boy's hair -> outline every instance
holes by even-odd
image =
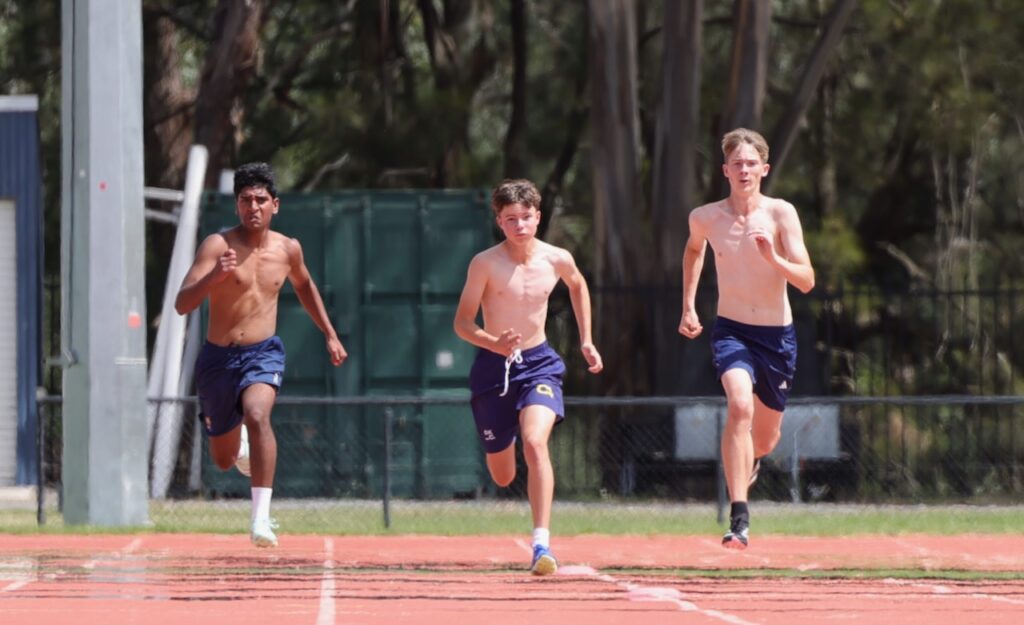
[[[272,198],[277,198],[277,191],[274,173],[270,166],[266,163],[261,162],[245,163],[238,167],[234,174],[234,194],[236,198],[245,187],[264,187]]]
[[[767,163],[769,158],[769,148],[766,141],[762,135],[755,131],[744,128],[737,128],[723,135],[722,144],[722,150],[724,158],[728,160],[729,155],[742,143],[752,145],[758,153],[763,163]]]
[[[524,179],[506,179],[493,189],[491,205],[495,215],[499,214],[502,208],[509,205],[518,203],[528,207],[539,209],[541,200],[540,194],[536,186],[531,181]]]

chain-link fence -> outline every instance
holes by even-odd
[[[275,487],[275,513],[290,515],[295,526],[357,531],[386,526],[399,530],[418,516],[439,517],[461,505],[487,516],[509,509],[523,513],[526,497],[526,469],[520,452],[517,479],[507,488],[497,488],[489,478],[465,399],[401,397],[349,398],[312,398],[281,396],[272,416],[279,451]],[[1024,397],[923,396],[919,397],[795,397],[787,410],[780,444],[764,464],[752,501],[863,503],[1016,503],[1024,493]],[[566,420],[555,428],[549,444],[556,475],[556,502],[601,503],[604,514],[627,521],[639,507],[699,503],[724,505],[725,490],[720,471],[719,441],[726,411],[721,397],[569,398]],[[151,514],[159,527],[243,527],[248,510],[249,482],[235,470],[221,471],[212,464],[197,418],[195,398],[170,398],[151,403],[155,412],[177,424],[175,435],[154,438],[150,457]],[[61,399],[52,396],[41,401],[41,474],[48,490],[61,492]]]
[[[1024,289],[1012,284],[986,288],[908,290],[861,287],[822,289],[794,299],[794,317],[801,347],[797,374],[779,446],[766,462],[751,499],[785,502],[933,502],[1020,502],[1024,456],[1024,400],[1021,396],[1019,336],[1024,335]],[[606,503],[610,515],[629,518],[638,505],[720,504],[726,498],[719,470],[719,442],[724,414],[707,335],[685,342],[675,332],[681,296],[677,285],[653,288],[593,288],[596,318],[607,369],[600,377],[584,373],[568,294],[562,288],[551,295],[548,338],[566,361],[567,420],[553,431],[550,447],[556,474],[556,502]],[[341,518],[351,522],[354,531],[388,525],[400,529],[409,517],[443,516],[455,503],[492,514],[507,507],[525,515],[525,465],[510,488],[498,488],[490,481],[463,389],[417,387],[414,380],[408,384],[358,390],[341,397],[298,397],[288,381],[272,416],[280,452],[275,483],[275,511],[293,505],[296,517],[335,527]],[[197,418],[194,397],[151,401],[150,458],[151,511],[156,524],[243,517],[247,508],[249,484],[236,470],[221,472],[211,463]],[[60,367],[51,365],[44,379],[51,395],[40,403],[41,474],[47,492],[61,493]],[[59,323],[54,315],[47,325],[47,352],[57,353]],[[714,296],[704,292],[698,299],[706,325],[714,320]],[[649,395],[660,387],[679,397],[605,397],[600,395]],[[384,397],[379,395],[402,392],[431,396]]]

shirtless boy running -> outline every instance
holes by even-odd
[[[527,180],[507,180],[492,191],[492,208],[506,240],[476,255],[471,262],[453,326],[458,336],[480,348],[470,374],[473,413],[491,477],[501,488],[512,483],[516,473],[515,444],[517,432],[521,435],[528,472],[528,493],[534,527],[531,571],[538,576],[555,573],[558,564],[550,549],[550,519],[554,487],[554,478],[547,443],[554,424],[564,419],[562,381],[566,366],[546,341],[545,326],[549,296],[560,279],[567,284],[579,331],[582,353],[592,373],[599,373],[603,367],[600,354],[592,343],[590,298],[587,285],[569,252],[535,238],[540,219],[540,196],[535,186]],[[476,315],[482,308],[484,327],[477,325]]]
[[[304,308],[325,336],[327,354],[336,367],[348,357],[331,323],[322,300],[304,262],[301,244],[269,228],[280,207],[272,169],[264,163],[249,163],[235,170],[234,188],[239,226],[206,237],[182,284],[175,305],[178,314],[188,314],[209,297],[209,318],[207,338],[196,361],[195,375],[204,426],[209,437],[211,457],[223,471],[234,465],[252,480],[251,541],[260,548],[279,544],[269,512],[278,447],[269,419],[284,374],[285,354],[281,340],[275,335],[279,294],[286,278],[291,283]]]
[[[730,197],[692,210],[689,219],[690,233],[683,256],[683,306],[679,332],[688,338],[696,338],[703,330],[695,310],[695,299],[707,242],[713,249],[718,284],[718,314],[712,333],[713,360],[727,398],[728,414],[721,444],[724,473],[731,501],[730,526],[722,541],[726,548],[745,549],[748,544],[749,513],[747,505],[749,487],[755,481],[761,458],[772,451],[779,440],[782,417],[795,372],[797,346],[787,291],[787,282],[805,293],[814,287],[814,272],[805,246],[799,216],[790,203],[760,194],[761,179],[769,172],[767,143],[759,133],[741,128],[725,134],[721,145],[725,159],[723,171],[730,184]]]

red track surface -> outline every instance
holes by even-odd
[[[839,570],[958,570],[995,573],[1024,572],[1024,536],[918,536],[834,538],[757,537],[751,549],[740,553],[723,550],[713,537],[556,537],[553,546],[563,566],[557,576],[537,579],[524,572],[529,555],[527,544],[516,537],[340,537],[284,536],[278,550],[255,550],[244,536],[177,535],[63,536],[0,536],[0,624],[155,625],[386,623],[435,625],[469,616],[495,625],[542,622],[573,624],[661,623],[799,625],[829,622],[984,625],[1024,624],[1024,580],[957,581],[936,579],[839,579]],[[728,569],[754,570],[752,578],[716,579],[710,575]],[[769,576],[775,569],[808,574],[802,578]],[[691,571],[685,577],[672,572],[676,567]],[[693,569],[708,571],[708,576],[693,576]],[[814,577],[835,569],[835,576]]]

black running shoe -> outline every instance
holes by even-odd
[[[731,520],[729,530],[723,535],[722,544],[725,548],[739,550],[743,550],[747,548],[748,544],[748,538],[749,522],[747,518],[743,517],[736,517]]]
[[[757,481],[761,464],[761,458],[755,458],[752,469],[748,484],[748,488],[753,485]]]

